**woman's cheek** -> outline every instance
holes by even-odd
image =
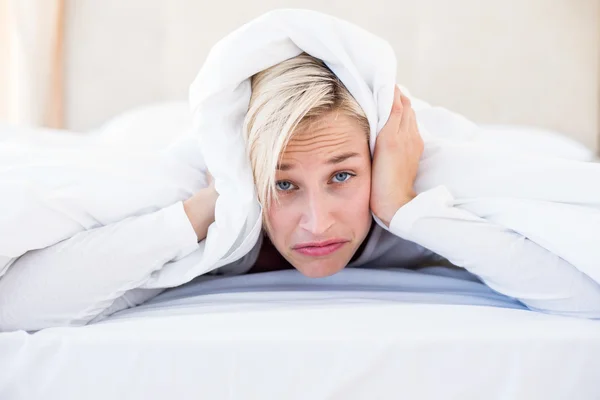
[[[340,194],[349,200],[355,202],[369,204],[371,186],[370,183],[370,179],[364,178],[355,177],[354,179],[338,188]]]
[[[271,229],[278,232],[284,230],[287,225],[293,223],[293,212],[294,206],[291,199],[289,194],[284,194],[286,195],[280,196],[279,201],[274,200],[270,207],[267,213],[267,217],[268,223]]]

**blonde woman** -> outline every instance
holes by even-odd
[[[553,284],[560,275],[566,279],[576,271],[574,267],[535,244],[501,227],[483,223],[477,218],[451,205],[442,191],[434,191],[415,196],[413,187],[423,146],[410,101],[397,90],[389,121],[378,135],[373,159],[368,146],[368,123],[365,114],[341,82],[323,62],[305,53],[260,72],[252,78],[252,97],[243,127],[259,200],[263,206],[265,234],[252,250],[240,260],[211,272],[224,275],[294,268],[310,278],[327,277],[347,267],[385,268],[394,267],[414,268],[446,258],[476,274],[492,288],[520,300],[532,309],[579,316],[600,317],[600,291],[593,281],[568,293]],[[217,193],[212,185],[187,200],[153,213],[82,233],[51,247],[27,253],[15,262],[0,282],[0,330],[24,329],[33,330],[59,325],[81,325],[144,301],[158,294],[160,290],[137,289],[151,273],[169,262],[186,256],[206,237],[208,227],[213,221]],[[532,263],[544,263],[553,274],[552,278],[522,274]],[[390,228],[391,233],[374,223],[372,213]],[[120,243],[131,243],[131,236],[136,238],[137,247],[124,249]],[[497,243],[497,249],[481,248],[481,243]]]

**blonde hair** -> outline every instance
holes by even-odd
[[[321,60],[304,53],[255,74],[251,79],[252,92],[248,111],[244,121],[244,133],[248,154],[253,172],[258,198],[264,209],[277,197],[275,189],[275,178],[277,166],[286,147],[295,132],[305,129],[325,115],[331,112],[339,112],[355,119],[364,128],[366,141],[369,135],[369,123],[363,110],[336,75]]]

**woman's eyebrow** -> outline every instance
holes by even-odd
[[[348,152],[333,157],[328,160],[326,164],[338,164],[343,162],[350,158],[359,156],[359,154],[355,152]]]
[[[276,170],[277,169],[279,171],[287,171],[293,169],[293,166],[289,164],[277,164]]]

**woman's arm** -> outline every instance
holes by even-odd
[[[394,234],[430,249],[456,265],[462,267],[479,276],[494,290],[518,299],[532,309],[552,313],[600,319],[600,285],[569,263],[519,234],[478,217],[467,211],[454,206],[454,200],[450,192],[444,187],[434,188],[415,197],[413,187],[423,147],[410,101],[396,90],[396,96],[389,120],[378,136],[374,155],[372,184],[371,207],[375,215],[387,225]]]
[[[212,186],[200,191],[190,199],[149,214],[128,219],[102,227],[80,233],[68,239],[47,248],[28,252],[15,261],[0,280],[0,331],[13,330],[37,330],[53,326],[84,325],[108,309],[115,312],[114,302],[120,309],[140,303],[157,294],[157,290],[141,290],[130,292],[144,283],[149,276],[168,262],[184,257],[196,249],[198,241],[204,239],[209,226],[214,218],[214,207],[217,195]],[[129,292],[128,298],[122,297]]]
[[[600,318],[600,285],[566,261],[519,234],[513,231],[485,220],[453,205],[453,197],[443,185],[420,194],[414,199],[399,209],[392,219],[389,227],[392,233],[425,247],[444,257],[454,264],[464,268],[477,275],[491,288],[501,293],[519,300],[531,309],[549,313],[589,318]]]

